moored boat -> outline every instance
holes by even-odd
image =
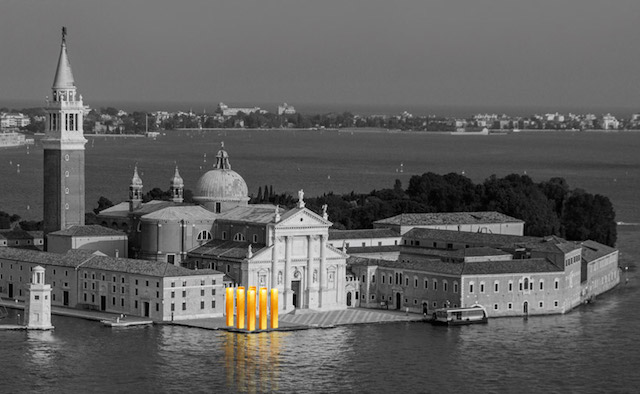
[[[488,317],[486,310],[482,305],[475,305],[470,307],[450,308],[446,308],[438,309],[434,312],[430,321],[432,324],[449,325],[457,325],[478,324],[487,323]]]

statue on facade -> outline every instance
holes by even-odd
[[[305,206],[304,199],[303,201],[304,193],[303,189],[302,189],[298,191],[298,208],[304,208]]]
[[[314,269],[313,274],[313,281],[314,283],[317,282],[317,270]]]
[[[278,284],[282,284],[282,271],[279,271],[278,273],[277,282]]]
[[[322,216],[324,220],[328,220],[328,215],[327,210],[328,206],[327,204],[323,204],[322,207]]]
[[[252,258],[253,254],[252,250],[252,246],[250,243],[248,246],[247,253],[246,257],[248,258]]]

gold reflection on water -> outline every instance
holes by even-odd
[[[278,390],[278,385],[280,357],[280,337],[285,333],[275,332],[254,334],[250,335],[228,332],[225,336],[224,350],[227,387],[235,387],[242,391],[254,393]]]

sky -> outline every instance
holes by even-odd
[[[250,104],[254,103],[329,104],[347,109],[351,106],[404,107],[512,107],[569,108],[579,110],[629,108],[640,110],[640,0],[625,0],[241,0],[225,1],[203,0],[55,0],[0,0],[0,102],[15,100],[37,104],[50,92],[60,47],[60,26],[67,26],[69,55],[78,90],[89,104],[154,103],[209,103]]]

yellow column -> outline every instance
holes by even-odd
[[[272,290],[271,288],[271,328],[273,329],[277,329],[278,327],[278,311],[279,313],[278,304],[278,290],[277,288],[273,288]]]
[[[245,287],[238,287],[237,290],[237,329],[245,329]]]
[[[247,328],[250,332],[255,330],[256,314],[256,292],[255,287],[251,286],[247,294]]]
[[[263,330],[267,329],[267,303],[268,293],[266,287],[261,287],[259,294],[259,330]]]
[[[233,288],[229,287],[227,288],[226,289],[226,325],[229,326],[233,326],[234,324],[234,305]]]

